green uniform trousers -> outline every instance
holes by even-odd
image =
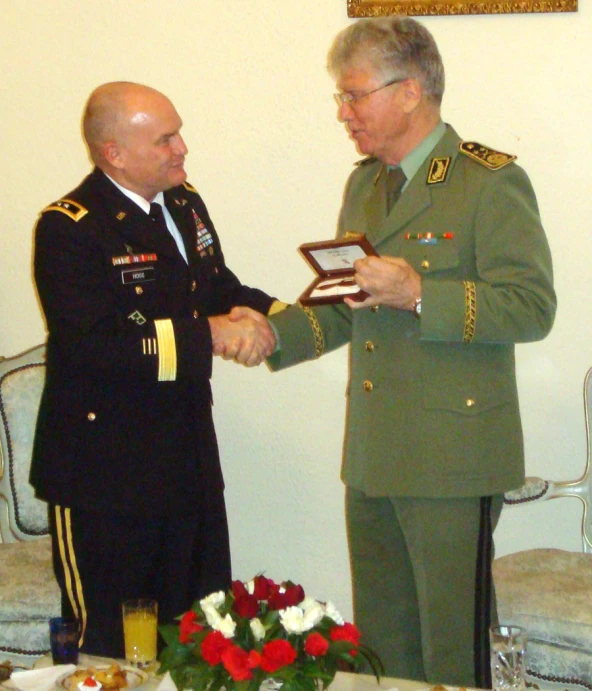
[[[355,620],[362,633],[363,640],[378,653],[384,665],[385,675],[451,685],[491,688],[488,629],[497,619],[491,569],[493,558],[493,532],[503,507],[503,496],[442,499],[397,497],[372,497],[348,486],[346,498],[348,537],[352,566]]]

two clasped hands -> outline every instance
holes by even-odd
[[[421,297],[421,276],[403,259],[396,257],[379,257],[369,256],[354,262],[355,274],[355,282],[369,295],[364,301],[358,302],[345,298],[345,303],[353,309],[383,305],[398,309],[411,310],[417,297]],[[257,311],[242,306],[233,308],[229,314],[209,318],[214,354],[250,367],[259,365],[264,359],[273,353],[276,347],[275,335],[266,317]]]

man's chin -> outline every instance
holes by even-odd
[[[187,180],[187,175],[185,169],[181,167],[179,168],[174,168],[169,170],[169,176],[170,186],[173,187],[180,185]]]

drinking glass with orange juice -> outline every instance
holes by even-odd
[[[143,669],[147,667],[156,660],[157,654],[157,601],[149,599],[135,599],[122,602],[123,627],[124,631],[125,657],[129,664],[135,667]]]

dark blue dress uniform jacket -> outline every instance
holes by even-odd
[[[39,413],[30,478],[37,496],[54,504],[145,516],[199,513],[200,497],[213,490],[219,495],[223,482],[211,412],[212,341],[207,316],[227,313],[234,305],[245,305],[266,314],[274,300],[261,291],[242,285],[227,266],[212,221],[200,196],[188,183],[165,192],[165,202],[182,236],[188,259],[186,264],[170,234],[158,229],[148,215],[118,190],[99,169],[94,171],[68,196],[44,210],[37,225],[35,247],[35,277],[48,328],[46,384]]]

